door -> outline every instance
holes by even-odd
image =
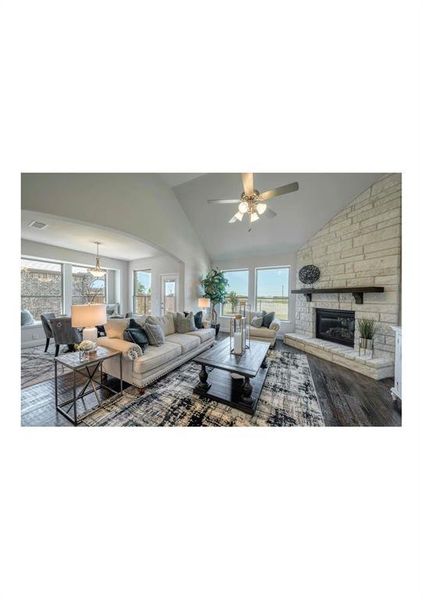
[[[161,277],[161,300],[160,304],[161,310],[161,315],[163,315],[167,312],[177,312],[179,287],[178,282],[178,274],[162,274]]]

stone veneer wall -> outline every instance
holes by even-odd
[[[384,177],[358,196],[344,209],[333,218],[297,252],[297,288],[306,287],[298,280],[298,270],[306,264],[316,264],[321,272],[320,280],[312,287],[325,287],[384,286],[386,292],[365,294],[363,305],[356,305],[351,294],[313,294],[313,301],[308,303],[303,295],[298,295],[296,303],[296,332],[310,337],[315,337],[315,308],[325,308],[354,310],[356,318],[374,318],[377,322],[377,333],[374,344],[375,349],[374,358],[384,357],[394,359],[394,333],[390,326],[400,322],[401,249],[401,174],[392,174]],[[355,350],[358,348],[358,329],[356,324]]]

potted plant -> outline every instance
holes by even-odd
[[[362,319],[358,319],[358,325],[360,337],[359,342],[359,355],[361,355],[361,351],[363,350],[365,356],[369,355],[371,359],[373,356],[373,342],[376,329],[376,325],[374,319],[368,319],[364,318]]]
[[[224,302],[226,295],[226,289],[229,283],[227,279],[224,277],[224,273],[218,269],[211,269],[206,276],[201,282],[204,292],[203,297],[210,299],[211,307],[212,323],[216,324],[217,318],[217,313],[215,309],[216,305]]]
[[[232,308],[232,312],[234,313],[236,309],[236,307],[238,303],[238,297],[235,291],[231,291],[228,295],[227,294],[226,301],[230,303]]]

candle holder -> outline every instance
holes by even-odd
[[[245,345],[245,349],[250,349],[250,325],[251,309],[251,305],[244,300],[241,300],[238,305],[236,312],[242,316],[245,320],[245,333],[244,337]]]
[[[247,346],[247,319],[240,314],[236,314],[233,318],[230,319],[230,352],[235,355],[239,356],[242,355],[249,346]]]

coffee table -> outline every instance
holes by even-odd
[[[199,376],[200,381],[193,391],[203,398],[209,398],[238,409],[249,414],[254,414],[268,371],[266,356],[271,343],[251,340],[250,346],[241,357],[230,353],[230,340],[228,338],[217,345],[194,358],[194,362],[201,365]],[[240,395],[236,396],[232,395],[232,372],[244,378]],[[206,372],[208,366],[213,368],[210,373]]]

